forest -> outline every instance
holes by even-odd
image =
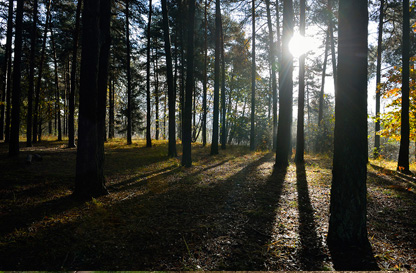
[[[259,271],[416,271],[416,1],[412,0],[169,0],[0,0],[0,270],[38,270]]]

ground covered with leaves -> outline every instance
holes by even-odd
[[[250,152],[246,147],[229,147],[215,156],[209,156],[209,148],[197,144],[193,146],[193,168],[180,167],[180,158],[167,158],[167,143],[162,141],[154,142],[153,148],[145,148],[145,142],[138,141],[128,146],[121,140],[114,140],[106,144],[106,158],[105,173],[110,194],[87,202],[77,201],[70,197],[74,183],[76,149],[67,149],[64,142],[46,141],[29,148],[23,148],[19,158],[7,158],[7,144],[0,143],[0,270],[261,270],[332,270],[336,267],[326,244],[327,237],[332,163],[330,158],[319,156],[306,156],[306,163],[298,166],[293,163],[284,171],[273,170],[274,154],[266,152]],[[399,174],[394,171],[395,166],[381,160],[370,162],[368,166],[368,227],[369,237],[378,266],[382,270],[416,270],[416,182],[414,177]],[[40,154],[43,160],[27,164],[25,160],[28,154]],[[416,172],[414,164],[411,171]]]

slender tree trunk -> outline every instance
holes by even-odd
[[[77,62],[78,48],[78,44],[80,28],[80,18],[81,12],[82,0],[78,0],[76,14],[76,18],[73,41],[72,55],[71,78],[71,88],[69,96],[69,105],[68,128],[68,148],[75,147],[75,100],[76,82]]]
[[[367,236],[366,217],[366,192],[367,136],[367,38],[368,32],[367,28],[368,20],[367,1],[355,0],[340,0],[339,9],[338,73],[343,76],[338,77],[338,93],[336,97],[335,119],[335,130],[333,166],[333,176],[331,192],[330,213],[328,243],[332,252],[340,249],[357,252],[361,249],[366,249],[370,247]],[[367,270],[359,265],[351,262],[343,268],[335,268],[342,270]],[[345,252],[344,259],[348,255],[352,252]]]
[[[61,110],[60,106],[61,102],[60,101],[61,99],[59,87],[58,70],[57,57],[55,44],[54,35],[52,30],[51,28],[51,33],[52,49],[53,53],[54,69],[55,90],[55,112],[57,120],[58,126],[58,141],[62,141],[62,133],[61,114]]]
[[[126,51],[127,59],[127,65],[126,69],[127,77],[127,129],[127,143],[128,145],[132,144],[132,106],[131,73],[131,64],[130,35],[130,31],[129,16],[130,18],[129,0],[126,0],[126,8],[125,12],[126,20],[126,45],[127,53]]]
[[[159,80],[157,71],[158,65],[158,58],[157,51],[156,49],[155,58],[154,68],[155,86],[155,116],[156,135],[155,137],[157,141],[159,138],[160,130],[159,111]]]
[[[410,136],[409,113],[409,106],[410,102],[409,97],[410,85],[409,87],[410,70],[410,66],[409,62],[410,56],[410,21],[409,4],[409,0],[403,0],[403,26],[402,49],[402,58],[403,62],[402,73],[402,100],[401,123],[401,133],[400,146],[397,170],[407,174],[411,174],[409,167],[409,154]]]
[[[26,146],[31,148],[32,144],[32,132],[33,110],[33,104],[34,82],[34,71],[35,61],[36,43],[37,21],[38,5],[38,1],[34,0],[33,21],[32,26],[31,41],[30,60],[29,75],[28,104],[27,120],[26,141]]]
[[[384,4],[385,0],[380,0],[380,13],[379,18],[378,35],[377,56],[376,79],[376,113],[375,132],[375,136],[374,158],[378,158],[380,154],[380,137],[379,133],[380,129],[380,100],[381,98],[380,93],[381,71],[382,44],[383,33],[384,15]]]
[[[291,134],[292,112],[293,88],[293,58],[289,51],[289,41],[293,34],[293,4],[292,0],[284,0],[283,3],[284,8],[283,13],[283,43],[281,63],[281,68],[279,72],[280,89],[279,110],[279,118],[277,138],[276,159],[276,166],[284,168],[288,166],[291,146]]]
[[[147,46],[146,51],[147,55],[146,70],[146,89],[147,111],[147,116],[146,137],[146,147],[150,147],[152,146],[151,135],[151,103],[150,96],[151,98],[150,91],[151,93],[150,86],[150,58],[151,36],[151,29],[152,7],[152,0],[149,0],[149,12],[148,16],[147,35]],[[158,137],[155,138],[158,139]]]
[[[252,57],[251,78],[251,120],[250,141],[250,151],[254,151],[256,146],[255,139],[255,100],[256,78],[256,60],[255,56],[256,50],[255,44],[256,36],[255,31],[256,33],[255,26],[255,0],[252,0],[252,11],[251,9],[252,15]]]
[[[220,77],[220,36],[221,20],[221,16],[220,1],[216,0],[215,26],[215,53],[214,76],[214,101],[213,124],[213,129],[211,149],[211,155],[218,154],[218,140],[219,130],[218,126],[219,112],[219,99]]]
[[[40,93],[42,82],[43,70],[43,66],[45,61],[46,41],[50,18],[50,14],[51,0],[49,0],[48,3],[47,8],[47,12],[43,37],[42,47],[39,68],[37,83],[35,93],[35,104],[34,108],[33,127],[33,142],[37,142],[38,140],[38,136],[40,140],[41,129],[38,135],[38,126],[40,127],[38,122],[38,118],[40,123],[40,113],[39,109],[40,97]]]
[[[192,167],[191,148],[191,136],[192,98],[192,93],[194,82],[194,34],[195,0],[189,0],[188,23],[188,36],[187,63],[186,89],[185,98],[185,105],[183,121],[183,150],[182,165],[186,167]]]
[[[278,85],[279,91],[280,93],[280,64],[282,59],[281,56],[281,45],[280,24],[279,2],[280,1],[276,0],[276,54],[276,68],[279,72],[279,78],[277,82],[275,83]],[[278,118],[277,114],[278,98],[277,88],[276,87],[276,92],[273,93],[273,151],[276,152],[277,146],[277,136]]]
[[[207,133],[206,129],[207,119],[207,73],[208,51],[208,25],[207,12],[208,4],[207,0],[205,0],[204,11],[204,58],[203,79],[203,91],[202,112],[202,143],[205,148],[207,141]]]
[[[82,37],[82,49],[80,91],[79,124],[79,136],[76,167],[76,179],[74,195],[79,198],[89,198],[98,196],[109,193],[105,187],[105,179],[103,171],[104,155],[105,102],[108,71],[108,56],[110,45],[110,30],[111,4],[110,0],[85,0],[82,19],[83,26]]]
[[[298,114],[297,135],[297,139],[295,161],[298,163],[304,163],[304,145],[305,147],[304,140],[304,109],[305,87],[305,54],[300,56],[299,63],[299,87],[298,110]],[[305,36],[305,27],[306,21],[305,23],[306,0],[300,0],[300,35]]]
[[[18,0],[17,3],[16,15],[15,38],[15,44],[13,72],[13,85],[12,104],[11,127],[10,135],[9,152],[9,157],[17,156],[19,153],[19,139],[20,123],[21,89],[21,67],[22,45],[22,39],[23,17],[23,6],[24,0]]]
[[[11,56],[12,49],[11,49],[13,29],[13,0],[9,0],[8,9],[8,15],[6,40],[6,44],[5,61],[3,69],[3,78],[4,76],[3,85],[3,98],[6,102],[6,110],[3,104],[1,107],[0,136],[2,136],[3,132],[4,123],[5,121],[4,136],[5,143],[9,142],[10,138],[10,123],[11,101],[11,65],[12,61]],[[2,137],[0,139],[4,138]]]
[[[177,157],[176,142],[176,132],[175,113],[176,95],[174,91],[173,80],[173,70],[172,63],[171,48],[169,28],[168,8],[167,5],[166,0],[162,0],[163,25],[165,48],[166,59],[167,73],[168,95],[169,121],[169,130],[168,157]],[[191,113],[189,113],[189,118],[191,117]]]
[[[114,94],[114,81],[113,76],[111,73],[109,80],[109,96],[108,94],[109,102],[109,123],[108,128],[109,126],[108,135],[108,139],[110,139],[114,138]]]
[[[221,21],[221,58],[222,64],[221,71],[222,69],[221,75],[222,73],[221,80],[221,106],[222,110],[221,115],[222,113],[221,121],[222,119],[221,126],[221,149],[226,149],[226,101],[225,74],[225,65],[224,38],[224,34],[222,20]]]

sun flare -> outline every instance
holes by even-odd
[[[289,50],[293,57],[298,58],[302,55],[307,53],[311,51],[315,51],[316,50],[318,46],[316,44],[315,40],[310,37],[305,37],[298,33],[295,33],[291,39],[289,43]]]

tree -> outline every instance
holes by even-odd
[[[333,175],[331,192],[328,243],[331,251],[343,250],[352,251],[368,250],[370,246],[367,236],[366,217],[366,198],[367,130],[367,42],[368,32],[367,28],[368,20],[367,1],[355,0],[340,0],[339,9],[338,76],[338,84],[335,111],[335,136],[333,164]],[[362,264],[349,263],[343,270],[356,269],[365,269]]]
[[[409,147],[410,143],[409,136],[410,138],[409,111],[409,106],[410,102],[409,95],[409,82],[410,72],[409,68],[410,50],[410,19],[409,4],[409,0],[403,0],[403,26],[402,49],[402,60],[403,64],[402,73],[402,102],[401,125],[401,131],[400,146],[397,170],[407,174],[411,174],[409,167]]]
[[[191,125],[192,113],[192,96],[194,85],[194,34],[195,0],[189,0],[188,21],[188,34],[187,65],[186,81],[185,102],[183,122],[183,150],[182,165],[186,167],[192,167],[191,148],[191,142],[192,140],[191,135],[192,123]]]
[[[127,60],[126,64],[127,82],[127,143],[128,145],[132,144],[132,101],[131,78],[131,54],[130,35],[130,31],[129,16],[130,18],[129,0],[126,0],[125,16],[126,20],[126,54]]]
[[[168,152],[168,156],[173,157],[177,157],[176,144],[176,133],[175,112],[176,92],[175,94],[173,83],[173,70],[172,66],[171,45],[170,40],[169,27],[168,10],[166,0],[162,0],[163,25],[164,37],[165,43],[166,65],[167,80],[168,90],[169,118],[169,137]],[[189,117],[190,119],[191,114],[190,112]]]
[[[252,0],[252,11],[251,9],[252,15],[252,70],[251,79],[252,83],[251,94],[251,120],[250,141],[250,149],[251,151],[255,150],[255,100],[256,78],[256,57],[255,55],[256,51],[255,44],[256,36],[255,31],[256,33],[255,24],[255,0]]]
[[[279,118],[277,138],[276,159],[276,167],[285,167],[288,165],[289,155],[291,147],[291,131],[292,115],[293,83],[292,74],[293,76],[293,58],[289,51],[289,42],[293,32],[293,4],[292,0],[284,0],[283,5],[284,8],[283,13],[283,32],[282,43],[283,41],[281,64],[281,69],[279,72],[280,83],[279,106]]]
[[[150,130],[151,128],[151,113],[150,92],[150,57],[151,35],[151,30],[152,8],[152,0],[149,0],[149,12],[148,16],[147,35],[147,44],[146,53],[147,57],[146,68],[146,88],[147,110],[147,116],[146,137],[146,147],[150,147],[152,146]]]
[[[221,32],[221,149],[226,149],[226,141],[227,137],[226,132],[226,94],[225,81],[226,75],[225,70],[226,72],[225,62],[224,35],[222,19],[221,17],[221,28],[220,26]]]
[[[220,1],[216,0],[215,26],[215,52],[214,75],[214,101],[213,124],[213,131],[211,149],[211,155],[218,154],[218,132],[219,104],[220,67],[220,48],[221,36],[220,38],[221,30],[220,32],[221,24],[221,16]]]
[[[23,17],[23,8],[24,0],[18,0],[17,3],[16,15],[15,34],[14,60],[13,71],[13,86],[12,103],[11,126],[9,148],[9,155],[10,157],[19,155],[19,140],[20,120],[21,88],[21,67],[22,45],[22,39]]]
[[[208,26],[207,11],[208,5],[207,0],[205,0],[204,5],[204,54],[203,87],[203,93],[202,112],[203,110],[202,117],[202,142],[203,146],[206,146],[207,140],[206,132],[207,116],[207,73],[208,51]]]
[[[72,60],[71,67],[71,79],[70,88],[71,86],[69,97],[69,106],[68,127],[68,148],[75,147],[75,100],[76,80],[77,62],[79,33],[80,31],[80,18],[81,12],[82,0],[78,0],[76,14],[75,29],[74,27],[73,36]]]
[[[28,101],[27,124],[26,139],[27,137],[26,144],[27,148],[32,146],[32,126],[33,116],[32,112],[33,108],[33,104],[34,82],[34,76],[35,60],[36,44],[36,40],[38,9],[38,1],[36,0],[34,2],[32,30],[31,33],[31,38],[30,61],[29,76]]]
[[[304,143],[305,145],[304,136],[304,110],[305,88],[305,54],[300,56],[299,63],[299,90],[298,109],[298,113],[297,136],[296,150],[295,161],[300,163],[304,162]],[[300,35],[305,36],[305,19],[306,1],[304,0],[300,0]]]
[[[104,132],[105,102],[108,68],[108,56],[110,45],[110,32],[111,0],[84,0],[84,6],[82,20],[83,29],[82,36],[81,70],[80,79],[79,134],[76,167],[76,179],[74,195],[79,198],[87,199],[109,193],[104,185],[105,181],[103,170],[104,156]]]

